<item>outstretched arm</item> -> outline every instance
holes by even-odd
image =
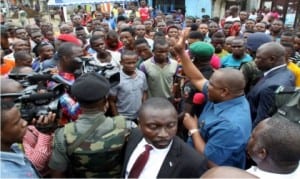
[[[185,42],[188,35],[190,31],[190,29],[187,29],[183,31],[183,33],[174,48],[178,56],[182,61],[183,70],[187,77],[189,77],[194,86],[199,90],[202,91],[204,85],[207,80],[192,62],[190,58],[186,52],[185,51]]]

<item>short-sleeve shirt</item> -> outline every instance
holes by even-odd
[[[200,129],[200,133],[204,140],[206,144],[204,151],[204,155],[211,161],[218,165],[227,166],[232,166],[240,168],[244,168],[245,166],[246,156],[245,149],[250,136],[252,128],[251,123],[250,109],[249,104],[245,96],[237,97],[233,99],[217,103],[214,103],[208,100],[203,111],[200,116],[198,122]],[[207,96],[208,88],[208,81],[204,87],[202,92]],[[191,141],[191,138],[188,139]]]
[[[227,68],[227,67],[231,68],[240,69],[241,64],[244,63],[252,61],[252,57],[250,55],[246,54],[245,55],[242,59],[237,59],[231,54],[228,55],[222,58],[221,63],[222,61],[222,63],[221,67],[223,68]]]
[[[178,62],[172,59],[169,59],[168,64],[167,64],[162,68],[155,62],[154,57],[143,62],[140,66],[140,70],[144,72],[146,76],[148,85],[148,93],[149,97],[160,97],[169,98],[173,96],[173,86],[174,76],[177,74],[178,70]]]
[[[148,88],[147,82],[146,79],[145,74],[139,70],[136,70],[136,75],[134,78],[125,74],[121,69],[120,76],[120,82],[117,86],[113,87],[110,91],[110,95],[118,97],[117,98],[117,103],[116,103],[119,114],[131,119],[136,119],[137,117],[137,113],[140,107],[141,107],[143,94]]]

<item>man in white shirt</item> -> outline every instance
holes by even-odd
[[[226,22],[230,22],[228,21],[232,22],[236,21],[240,21],[239,13],[238,12],[239,8],[236,6],[231,6],[229,10],[230,10],[230,16],[227,17],[225,21]]]
[[[285,178],[294,179],[299,178],[300,174],[300,144],[299,140],[300,132],[300,124],[291,121],[287,119],[280,116],[274,116],[271,118],[265,119],[258,124],[253,131],[247,147],[248,153],[258,166],[253,166],[249,169],[247,171],[261,178],[270,178],[274,179],[281,178]]]
[[[99,36],[92,36],[90,39],[90,44],[92,49],[96,51],[96,53],[92,55],[94,59],[93,64],[100,66],[105,66],[110,64],[111,65],[118,68],[118,69],[122,69],[121,68],[120,62],[121,56],[120,52],[116,52],[112,51],[106,49],[104,37],[97,35]]]
[[[150,151],[149,158],[137,178],[198,178],[207,170],[207,161],[204,156],[199,154],[185,143],[179,138],[175,136],[177,131],[177,113],[173,105],[167,100],[163,98],[150,98],[141,106],[138,116],[139,128],[134,129],[129,137],[125,153],[124,166],[122,174],[122,177],[128,178],[132,177],[132,169],[140,155],[145,151],[145,145],[153,149]]]

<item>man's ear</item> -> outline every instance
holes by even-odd
[[[275,63],[276,62],[278,57],[277,57],[273,55],[270,57],[272,63]]]
[[[258,153],[258,157],[262,160],[264,160],[267,156],[267,150],[265,148],[261,148],[259,152]]]
[[[222,91],[221,96],[224,97],[230,94],[230,90],[227,88],[223,88]]]

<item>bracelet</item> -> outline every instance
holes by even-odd
[[[195,133],[199,131],[199,129],[190,129],[188,132],[188,136],[191,136]]]

